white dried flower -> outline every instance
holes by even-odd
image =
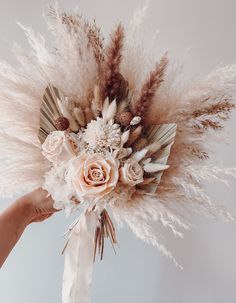
[[[169,165],[167,165],[160,163],[148,163],[144,165],[144,171],[148,173],[153,173],[165,170],[169,168]]]
[[[128,141],[130,133],[130,130],[126,131],[121,135],[121,146],[122,146]]]
[[[139,124],[141,121],[141,117],[140,116],[136,116],[131,120],[130,125],[133,126]]]
[[[114,151],[113,155],[116,159],[121,160],[128,157],[132,154],[132,148],[130,147],[128,148],[122,148],[115,150],[115,153]]]
[[[144,159],[148,151],[149,150],[145,148],[141,150],[136,152],[132,155],[132,158],[136,160],[138,162],[139,162],[143,159]]]
[[[90,148],[95,149],[93,150],[104,148],[118,149],[120,147],[121,141],[121,132],[120,127],[118,124],[114,124],[112,120],[108,122],[104,120],[101,118],[97,118],[97,120],[92,120],[87,126],[86,130],[84,131],[83,140],[88,144]]]
[[[68,184],[66,179],[67,169],[67,163],[65,162],[66,163],[52,167],[50,171],[45,175],[45,181],[43,185],[43,188],[48,191],[51,195],[54,201],[54,205],[53,205],[55,209],[64,209],[67,215],[74,211],[78,208],[78,207],[79,206],[72,202],[72,198],[75,194],[75,191],[73,187]]]
[[[116,114],[117,108],[116,100],[115,100],[111,102],[108,107],[105,113],[103,111],[103,119],[108,121],[114,118],[115,114]]]

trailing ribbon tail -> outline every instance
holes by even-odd
[[[91,288],[93,268],[94,254],[94,237],[97,227],[99,220],[99,214],[95,211],[92,210],[90,211],[87,210],[80,218],[77,224],[76,224],[71,232],[70,237],[66,246],[65,253],[65,262],[63,279],[62,300],[63,303],[90,303],[91,299]]]

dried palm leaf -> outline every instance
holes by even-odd
[[[153,159],[151,163],[147,163],[144,167],[145,171],[149,173],[154,173],[155,179],[152,183],[148,184],[145,188],[145,190],[151,192],[155,192],[161,179],[164,170],[169,167],[167,164],[172,145],[173,145],[176,134],[177,126],[176,124],[164,124],[162,125],[154,126],[151,130],[148,135],[148,139],[151,144],[149,146],[151,151],[152,151],[151,155]],[[147,153],[147,156],[150,156],[150,154]],[[152,147],[156,147],[156,149]]]
[[[51,132],[56,130],[55,123],[56,119],[62,116],[58,106],[57,99],[60,98],[60,94],[58,90],[54,87],[50,85],[48,85],[45,91],[40,111],[40,125],[39,132],[38,136],[41,143],[43,143],[50,132]]]
[[[63,117],[67,118],[69,122],[69,126],[72,131],[77,132],[79,129],[78,123],[75,120],[67,107],[65,98],[64,97],[57,88],[49,84],[46,89],[44,94],[42,103],[40,111],[40,124],[38,136],[41,143],[43,143],[50,132],[57,130],[56,125],[56,121],[59,117]]]
[[[149,128],[149,130],[147,136],[148,142],[149,144],[158,143],[162,146],[167,145],[174,142],[175,137],[177,128],[177,126],[175,123],[172,123],[168,124],[156,125],[154,126]]]

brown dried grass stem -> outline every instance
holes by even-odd
[[[140,116],[144,121],[145,115],[149,107],[152,102],[157,90],[161,84],[164,80],[164,76],[167,68],[168,63],[168,59],[167,54],[166,52],[163,57],[161,59],[159,63],[157,63],[153,71],[151,71],[147,79],[143,85],[141,90],[140,95],[136,102],[134,104],[133,114],[136,116]]]
[[[119,93],[120,86],[123,79],[120,73],[120,66],[122,58],[122,53],[125,34],[124,33],[124,27],[119,23],[115,30],[111,35],[110,42],[108,46],[105,51],[105,57],[100,80],[101,96],[103,100],[107,97],[112,101]]]
[[[100,217],[99,221],[99,225],[96,230],[95,234],[95,238],[94,257],[94,262],[96,257],[97,252],[99,253],[100,257],[101,261],[102,260],[104,251],[105,238],[109,238],[113,247],[113,248],[115,252],[115,248],[114,245],[117,244],[116,235],[115,229],[112,221],[107,211],[103,210]]]

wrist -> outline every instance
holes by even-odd
[[[19,208],[19,214],[22,218],[22,223],[23,221],[26,226],[32,221],[34,214],[34,210],[31,202],[30,199],[27,198],[27,196],[25,196],[21,198],[16,202]]]

